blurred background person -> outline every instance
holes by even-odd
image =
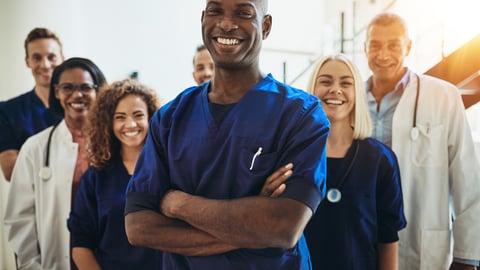
[[[480,259],[480,179],[479,160],[476,154],[471,132],[467,122],[464,106],[458,88],[448,82],[426,75],[418,74],[406,67],[404,63],[410,52],[412,44],[405,21],[397,14],[388,12],[379,14],[370,21],[366,33],[365,52],[372,75],[366,82],[369,111],[374,124],[372,136],[390,146],[397,156],[401,171],[405,210],[406,217],[409,223],[406,229],[400,232],[399,251],[399,269],[404,270],[429,269],[474,270]]]
[[[64,61],[61,42],[57,35],[48,29],[44,28],[33,28],[29,33],[24,43],[25,51],[25,62],[28,68],[30,69],[35,81],[35,85],[32,90],[6,101],[0,102],[0,163],[5,179],[9,181],[20,148],[27,138],[58,122],[63,116],[56,115],[48,109],[50,82],[54,68]]]
[[[193,69],[194,67],[193,76],[194,79],[197,84],[201,84],[212,79],[215,69],[213,60],[209,52],[206,47],[202,44],[197,47],[196,52],[193,59]]]

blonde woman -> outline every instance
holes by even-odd
[[[305,235],[309,248],[314,269],[366,269],[397,269],[398,265],[397,251],[398,231],[406,226],[403,210],[403,204],[399,170],[396,157],[392,150],[377,140],[370,138],[371,124],[362,80],[354,64],[345,55],[336,55],[323,58],[316,65],[309,82],[308,91],[320,99],[331,125],[331,130],[327,140],[327,195],[305,229]]]

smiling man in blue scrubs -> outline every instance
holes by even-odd
[[[54,68],[59,65],[64,61],[61,42],[57,35],[51,31],[45,28],[34,28],[28,35],[25,41],[25,60],[27,67],[31,69],[32,74],[35,80],[35,86],[33,90],[6,101],[0,103],[0,164],[6,180],[9,181],[20,148],[26,140],[29,137],[58,122],[61,118],[48,110],[48,100],[50,88],[50,81]]]
[[[129,240],[132,244],[164,250],[164,269],[311,269],[308,251],[302,231],[325,194],[326,158],[326,141],[329,131],[329,123],[317,98],[302,91],[281,83],[260,71],[259,58],[262,42],[270,33],[272,18],[267,12],[268,0],[207,0],[202,16],[202,30],[203,40],[215,63],[215,75],[211,81],[185,90],[177,98],[165,105],[153,116],[148,137],[127,190],[126,213],[126,229]],[[277,198],[259,195],[266,180],[276,169],[293,162],[293,173],[286,182],[285,192]]]

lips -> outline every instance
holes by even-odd
[[[82,102],[71,102],[67,104],[69,105],[69,106],[76,110],[80,110],[87,109],[88,107],[88,103]]]
[[[219,43],[223,45],[236,45],[240,43],[240,40],[236,38],[217,37],[216,40]]]
[[[140,135],[140,131],[138,130],[136,131],[132,131],[124,132],[123,134],[127,137],[134,137],[138,135],[139,133]]]
[[[341,100],[335,99],[325,99],[323,100],[325,104],[332,105],[341,105],[345,103],[346,102]]]

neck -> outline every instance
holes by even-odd
[[[44,87],[39,85],[36,85],[34,90],[36,94],[40,99],[45,106],[46,107],[48,108],[49,107],[49,103],[48,101],[49,97],[49,93],[50,89],[48,87]]]
[[[258,69],[240,70],[234,70],[236,71],[220,69],[215,71],[215,75],[212,82],[208,97],[211,102],[222,104],[236,103],[255,85],[265,77]]]
[[[344,157],[353,141],[353,130],[348,122],[345,121],[341,123],[334,123],[336,122],[331,123],[330,133],[327,140],[327,157]]]
[[[396,84],[400,81],[407,71],[407,68],[404,68],[402,72],[401,72],[392,79],[380,79],[377,77],[373,76],[372,79],[371,91],[378,105],[380,103],[384,96],[391,92],[395,89]]]
[[[67,126],[71,132],[81,133],[84,126],[84,119],[80,120],[76,120],[65,117],[65,122]]]
[[[130,147],[124,146],[122,145],[121,149],[121,153],[122,161],[124,165],[129,173],[129,174],[133,174],[135,166],[142,149],[143,145],[139,147]]]

